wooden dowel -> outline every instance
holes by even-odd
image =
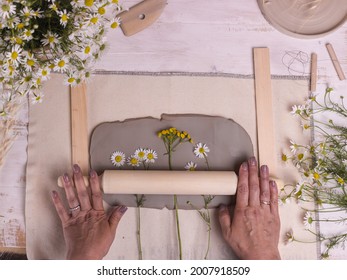
[[[311,71],[310,86],[310,90],[311,92],[315,92],[316,91],[317,79],[317,55],[316,53],[312,53],[311,56]]]
[[[345,80],[346,78],[341,66],[334,50],[333,46],[329,43],[325,45],[327,49],[333,64],[340,80]]]

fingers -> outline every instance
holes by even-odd
[[[219,209],[219,222],[221,226],[223,236],[225,239],[230,235],[231,227],[231,217],[230,215],[229,208],[224,205],[222,205]]]
[[[64,206],[63,205],[61,200],[57,192],[56,191],[52,191],[52,199],[59,217],[62,223],[65,223],[70,217],[67,212]]]
[[[102,192],[101,192],[99,179],[96,172],[93,170],[91,170],[90,173],[90,182],[91,188],[92,204],[94,209],[97,210],[104,210],[103,203]]]
[[[236,205],[238,207],[244,207],[248,206],[249,195],[248,178],[248,164],[249,163],[245,162],[241,165],[239,172],[238,184],[237,188]]]
[[[270,209],[269,205],[270,205],[270,195],[269,176],[269,170],[267,165],[263,165],[260,169],[260,198],[261,206],[266,209],[270,210]],[[264,202],[269,203],[269,204],[265,204],[261,202]]]
[[[260,204],[260,195],[259,182],[258,171],[257,162],[255,158],[256,157],[252,157],[248,160],[249,172],[249,181],[248,179],[249,185],[249,205],[252,206],[259,206]]]
[[[279,216],[278,203],[278,189],[277,185],[275,181],[270,181],[270,203],[271,201],[270,207],[271,213],[275,215],[275,216]]]
[[[66,172],[63,176],[63,187],[64,187],[68,203],[70,209],[73,209],[77,207],[80,203],[76,196],[73,184],[67,173]],[[79,213],[79,209],[76,210],[71,212],[72,216],[74,217]]]
[[[122,217],[127,210],[127,207],[125,206],[118,206],[114,208],[109,218],[109,222],[110,228],[113,234],[117,233],[116,232],[117,227]]]
[[[77,190],[78,196],[80,202],[81,208],[81,210],[90,210],[91,208],[90,198],[86,187],[84,181],[82,173],[80,168],[76,163],[73,167],[74,178],[75,186]]]

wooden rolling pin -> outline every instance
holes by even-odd
[[[193,172],[181,171],[135,170],[107,170],[99,177],[104,194],[152,194],[171,195],[175,194],[180,195],[200,195],[204,194],[208,195],[233,195],[236,193],[237,181],[237,176],[235,172],[231,171],[197,171]],[[62,176],[58,180],[58,185],[62,188]],[[88,178],[84,177],[85,184],[88,186]]]
[[[181,171],[135,170],[107,170],[99,177],[104,194],[132,194],[171,195],[175,194],[180,195],[235,195],[238,181],[236,173],[232,171],[195,171],[193,172]],[[284,184],[279,180],[275,179],[279,189]],[[62,176],[58,180],[58,185],[62,188]],[[89,185],[88,177],[84,177],[85,185]]]

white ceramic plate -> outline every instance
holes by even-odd
[[[335,30],[345,22],[347,18],[347,0],[257,0],[261,11],[270,24],[280,31],[288,35],[299,38],[314,38],[323,36]]]

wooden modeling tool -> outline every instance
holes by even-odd
[[[316,53],[312,53],[311,56],[311,68],[310,85],[310,90],[311,92],[315,92],[316,91],[317,79],[317,55]]]
[[[120,26],[125,36],[130,36],[135,34],[143,30],[154,23],[160,16],[162,12],[167,4],[167,0],[145,0],[132,7],[128,10],[121,13],[117,16],[122,20]]]
[[[259,165],[267,164],[271,174],[273,177],[277,172],[276,162],[277,162],[275,150],[275,139],[273,114],[272,88],[271,84],[270,61],[269,48],[253,48],[254,62],[255,86],[256,111],[257,121],[258,154]]]
[[[341,66],[334,50],[333,46],[329,43],[325,45],[327,49],[336,71],[340,80],[345,80],[346,78]]]
[[[88,136],[87,119],[86,96],[86,87],[85,82],[79,85],[74,87],[70,87],[71,103],[71,131],[72,139],[71,137],[72,153],[72,164],[78,164],[81,169],[83,174],[88,174],[89,166]]]

